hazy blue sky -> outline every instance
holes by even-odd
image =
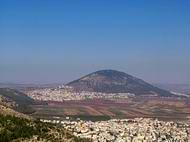
[[[82,75],[101,69],[114,69],[123,71],[141,78],[149,82],[172,83],[190,83],[190,0],[0,0],[0,82],[35,83],[42,83],[65,82],[77,78]]]

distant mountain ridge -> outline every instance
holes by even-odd
[[[75,89],[81,91],[90,91],[108,93],[132,93],[136,95],[152,95],[167,96],[171,96],[172,94],[168,91],[158,88],[142,80],[127,74],[126,73],[114,70],[100,70],[87,75],[81,78],[71,82],[66,85],[71,86]]]

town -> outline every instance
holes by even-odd
[[[107,93],[95,92],[81,91],[81,92],[73,90],[73,88],[68,86],[60,86],[56,88],[47,88],[31,90],[25,92],[28,96],[37,101],[53,101],[60,102],[73,100],[77,100],[94,99],[105,99],[109,100],[118,99],[126,99],[130,96],[134,96],[134,94],[128,93]]]
[[[83,120],[70,121],[68,117],[67,119],[69,120],[47,120],[41,119],[42,122],[49,123],[53,123],[62,125],[64,128],[70,131],[76,136],[81,138],[85,138],[92,139],[93,142],[108,142],[106,141],[113,142],[156,142],[154,141],[161,142],[189,142],[190,140],[190,127],[189,122],[184,123],[180,122],[175,122],[169,121],[171,122],[160,121],[156,119],[145,118],[125,119],[113,119],[106,121],[98,121],[94,122],[90,121],[81,121]]]

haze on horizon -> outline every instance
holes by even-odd
[[[161,83],[177,83],[190,84],[190,1],[186,0],[182,1],[176,0],[161,0],[157,1],[147,0],[143,1],[137,0],[108,0],[96,0],[92,1],[86,0],[81,1],[69,0],[34,0],[30,1],[22,0],[2,0],[0,3],[0,82],[19,83],[64,83],[72,80],[97,70],[106,69],[112,69],[119,70],[143,79],[148,82]]]

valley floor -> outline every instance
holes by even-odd
[[[73,119],[78,118],[85,120],[107,120],[113,118],[122,118],[120,119],[142,117],[147,118],[157,118],[161,120],[166,120],[181,121],[190,119],[190,99],[167,98],[151,97],[132,97],[134,98],[112,100],[96,99],[82,100],[72,101],[56,102],[50,101],[43,105],[32,105],[33,108],[36,112],[32,114],[33,117],[40,118],[48,118],[46,119],[57,117],[64,119],[68,116]]]

